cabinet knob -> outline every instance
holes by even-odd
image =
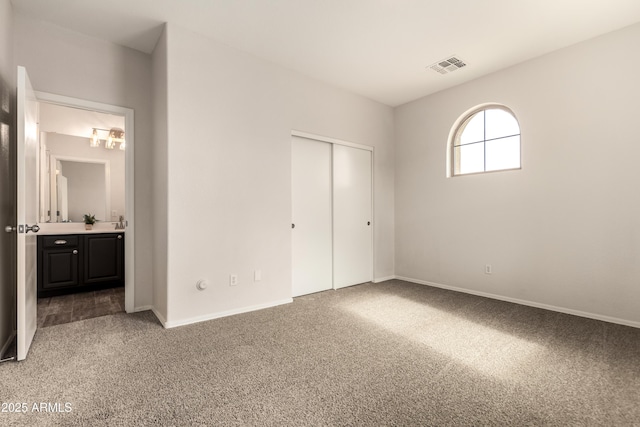
[[[122,235],[118,235],[117,237],[118,239],[122,239]]]
[[[73,250],[72,254],[73,253],[75,255],[79,254],[78,253],[78,250]]]

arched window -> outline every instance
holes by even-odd
[[[486,104],[475,108],[462,115],[456,122],[450,134],[448,176],[487,172],[493,171],[519,169],[521,168],[520,144],[520,129],[517,119],[511,110],[505,106],[497,104]]]

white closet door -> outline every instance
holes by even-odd
[[[330,289],[332,288],[332,217],[331,144],[293,136],[292,141],[292,222],[294,226],[292,230],[292,271],[293,297]]]
[[[372,265],[372,153],[366,150],[340,145],[333,145],[333,189],[334,219],[333,247],[334,289],[371,281],[373,276]]]

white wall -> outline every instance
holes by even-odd
[[[154,148],[151,154],[153,167],[152,172],[153,187],[152,204],[154,215],[152,239],[153,239],[153,305],[154,311],[161,322],[165,323],[167,318],[167,286],[168,264],[167,260],[168,252],[167,244],[168,238],[168,137],[167,109],[168,107],[167,90],[167,36],[165,27],[152,54],[153,112],[153,132]]]
[[[115,210],[118,215],[126,215],[125,208],[125,152],[119,149],[107,150],[102,147],[94,148],[90,147],[87,138],[83,138],[55,133],[48,133],[46,145],[51,154],[61,156],[88,159],[109,160],[110,176],[110,211]],[[105,214],[104,210],[100,213],[91,210],[92,213],[96,214],[96,218],[102,221],[117,221],[118,218],[111,218],[111,211]],[[79,203],[75,203],[79,210],[80,217],[78,219],[78,212],[71,218],[74,222],[78,221],[82,221],[82,214],[87,213],[86,205]],[[70,216],[72,215],[71,202],[70,200],[69,211]],[[64,175],[68,177],[68,170],[64,170]],[[91,183],[83,183],[90,188]],[[74,182],[70,181],[69,186]],[[104,200],[102,204],[104,207]]]
[[[408,278],[578,311],[640,326],[640,201],[637,188],[640,178],[640,142],[636,128],[640,90],[638,71],[640,67],[640,25],[636,25],[559,51],[399,107],[395,110],[396,134],[396,275]],[[522,135],[522,170],[445,178],[445,166],[447,139],[452,123],[467,109],[484,102],[500,102],[512,108],[520,122]],[[493,264],[493,275],[484,275],[484,264]]]
[[[14,174],[15,138],[15,65],[13,59],[13,31],[12,8],[9,0],[0,0],[0,224],[4,226],[15,223],[15,178]],[[15,248],[15,233],[6,233],[2,230],[0,234],[0,358],[14,331],[15,321]]]
[[[391,108],[324,84],[227,47],[173,25],[167,25],[168,89],[168,151],[167,178],[168,216],[167,220],[168,326],[233,312],[288,301],[291,297],[291,130],[295,129],[375,147],[375,271],[377,278],[393,275],[393,113]],[[211,287],[203,292],[197,291],[195,285],[200,278],[210,279]],[[230,288],[228,275],[238,274],[240,284]],[[253,282],[253,269],[262,269],[262,282]]]
[[[152,162],[150,154],[153,150],[151,112],[151,56],[140,52],[83,35],[46,23],[15,14],[15,52],[17,64],[26,67],[35,90],[47,92],[135,109],[135,206],[136,272],[135,307],[149,306],[152,302],[152,240],[149,236],[152,232],[151,187],[151,172]]]

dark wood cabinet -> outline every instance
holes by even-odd
[[[43,290],[58,289],[78,286],[80,284],[79,279],[79,241],[78,236],[40,236],[39,243],[40,248],[38,257],[39,269],[39,287]]]
[[[88,234],[83,236],[85,256],[83,258],[84,263],[83,267],[83,282],[87,284],[92,283],[99,283],[113,281],[118,281],[123,279],[123,246],[124,235],[120,233],[118,234]]]
[[[46,297],[124,285],[124,233],[93,233],[89,234],[63,235],[38,235],[38,297]]]

